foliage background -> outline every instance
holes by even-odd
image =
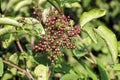
[[[30,72],[32,76],[33,74],[34,79],[37,80],[47,80],[49,76],[51,80],[55,80],[59,79],[64,80],[119,80],[120,78],[120,62],[119,58],[120,50],[120,9],[119,11],[120,5],[120,1],[118,0],[55,0],[57,1],[51,0],[0,0],[1,2],[0,14],[1,18],[8,18],[4,21],[2,22],[8,21],[9,23],[9,19],[13,20],[20,21],[22,17],[26,17],[26,23],[30,23],[29,24],[25,24],[23,23],[22,27],[17,27],[17,25],[22,25],[20,24],[4,23],[0,22],[1,26],[0,27],[0,63],[0,75],[1,75],[0,79],[3,80],[10,80],[8,79],[17,80],[28,80],[27,76],[22,72],[13,67],[4,64],[4,71],[2,72],[3,67],[2,69],[3,64],[2,63],[2,59],[10,62],[17,65],[23,69],[31,71]],[[102,17],[97,19],[94,19],[86,24],[82,30],[80,35],[82,39],[83,43],[80,41],[75,40],[75,44],[80,48],[78,50],[74,50],[72,51],[68,50],[64,50],[66,54],[59,63],[55,64],[54,67],[50,65],[50,61],[48,60],[46,55],[41,55],[40,53],[36,53],[32,50],[31,45],[31,41],[34,35],[36,43],[39,37],[38,36],[43,30],[42,25],[38,24],[36,20],[32,21],[30,19],[34,19],[32,14],[34,10],[31,8],[35,5],[39,5],[39,10],[43,10],[47,9],[53,6],[48,2],[50,1],[57,7],[62,9],[65,15],[71,17],[71,23],[74,25],[81,25],[80,21],[82,14],[96,8],[99,9],[106,10],[106,14]],[[103,40],[102,38],[98,36],[96,38],[92,37],[92,40],[88,35],[90,30],[94,28],[99,30],[98,26],[106,26],[107,28],[108,33],[107,34],[103,36]],[[117,44],[115,44],[117,46],[118,50],[117,49],[118,55],[115,54],[116,59],[114,64],[113,60],[112,62],[111,54],[113,58],[114,56],[114,52],[110,54],[109,47],[112,46],[111,48],[115,48],[114,46],[114,41],[112,35],[115,34],[117,39]],[[91,51],[95,58],[98,64],[94,64],[94,62],[90,55],[87,53],[90,52],[86,50],[84,44],[86,45],[87,49]],[[19,41],[23,48],[22,52],[17,46],[17,41]],[[110,46],[105,45],[108,41]],[[29,25],[32,23],[34,24],[34,28],[33,30],[33,25]],[[110,37],[106,39],[107,36],[111,36]],[[91,17],[96,16],[91,14],[90,17],[91,15],[93,16]],[[1,30],[4,28],[6,30]],[[90,33],[92,36],[93,34]],[[88,27],[91,26],[90,28]],[[106,33],[106,28],[105,31]],[[112,31],[113,33],[110,32]],[[101,32],[100,35],[101,36]]]

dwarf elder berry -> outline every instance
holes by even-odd
[[[33,13],[37,20],[41,22],[43,24],[44,24],[45,34],[46,35],[41,34],[40,36],[43,38],[38,42],[39,43],[35,45],[33,49],[37,52],[41,52],[41,53],[45,51],[45,53],[50,53],[48,57],[51,61],[53,65],[56,59],[58,59],[58,56],[64,56],[63,52],[61,52],[60,48],[64,48],[73,49],[75,48],[75,45],[73,41],[72,42],[72,37],[73,37],[79,34],[80,32],[80,30],[78,26],[72,26],[70,23],[70,16],[66,16],[63,14],[61,9],[60,8],[58,12],[56,9],[51,9],[49,13],[45,22],[43,23],[42,18],[41,16],[43,16],[39,13],[43,13],[36,10]]]

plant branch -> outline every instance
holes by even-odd
[[[85,48],[88,52],[94,63],[95,64],[97,64],[97,62],[93,54],[87,47],[79,35],[77,35],[77,36],[84,46]]]
[[[24,51],[21,45],[19,40],[17,38],[16,42],[19,49],[23,54]],[[30,75],[30,71],[26,68],[25,72],[26,70],[26,74],[30,80],[34,80],[31,74]],[[25,68],[26,66],[26,59],[24,57],[25,64]]]
[[[9,62],[5,60],[3,60],[3,64],[4,63],[8,65],[17,69],[26,75],[29,79],[30,80],[34,80],[31,74],[27,71],[21,68],[16,65]]]
[[[23,52],[24,52],[24,51],[21,45],[19,40],[17,38],[16,42],[20,51]]]

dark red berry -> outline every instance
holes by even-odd
[[[58,56],[62,55],[63,57],[64,55],[59,48],[61,47],[64,48],[74,49],[76,47],[72,40],[72,36],[73,37],[79,34],[80,32],[80,28],[77,26],[72,26],[70,23],[70,16],[67,16],[67,17],[63,14],[61,8],[58,12],[56,9],[51,9],[48,16],[47,17],[46,21],[44,22],[44,26],[43,26],[45,30],[45,35],[40,35],[42,39],[39,41],[37,45],[32,48],[37,52],[43,52],[45,51],[46,53],[50,53],[49,54],[48,58],[51,60],[52,64],[54,64],[56,59],[58,59]],[[42,20],[42,12],[35,10],[35,12],[33,12],[33,13],[38,21],[41,22]]]

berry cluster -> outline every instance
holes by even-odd
[[[53,65],[55,63],[53,62],[57,59],[58,59],[59,56],[63,56],[64,55],[61,51],[60,48],[64,48],[73,49],[75,48],[75,45],[73,41],[72,42],[72,37],[73,37],[79,34],[80,32],[80,31],[79,27],[75,26],[72,26],[70,23],[70,18],[68,15],[67,17],[63,14],[61,10],[57,11],[56,9],[51,9],[49,15],[47,17],[46,21],[44,22],[45,34],[41,34],[42,39],[41,39],[37,45],[35,45],[33,49],[37,52],[45,52],[51,54],[47,57],[51,60],[52,60]],[[39,14],[40,13],[34,12],[34,15],[35,13],[37,19],[39,20],[38,17],[40,17]]]

